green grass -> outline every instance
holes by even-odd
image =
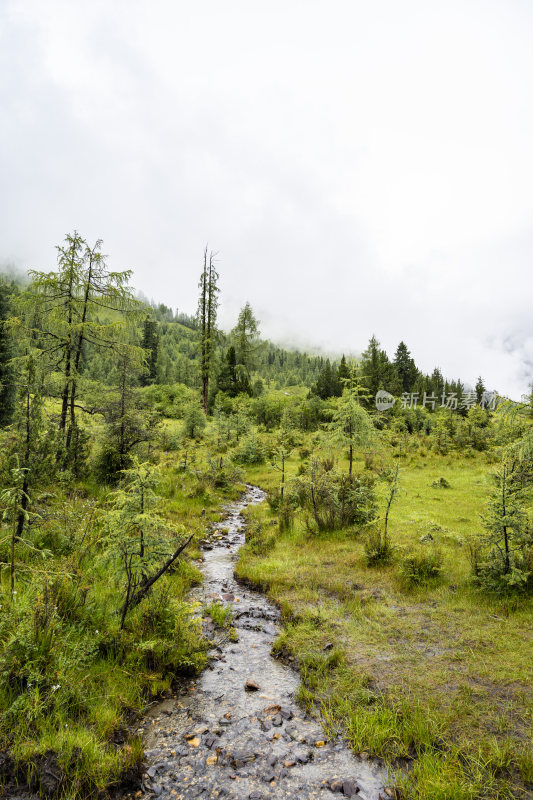
[[[246,545],[237,567],[239,575],[267,588],[281,608],[286,623],[274,648],[293,657],[301,668],[300,700],[310,708],[318,706],[331,730],[341,732],[354,750],[385,757],[393,768],[408,762],[411,769],[397,771],[396,781],[407,798],[496,798],[528,796],[525,786],[532,781],[532,726],[533,632],[531,599],[495,599],[479,593],[470,582],[468,539],[481,529],[479,516],[488,493],[490,465],[484,455],[467,458],[411,452],[400,463],[400,495],[392,507],[389,530],[396,557],[390,565],[369,569],[365,564],[362,531],[350,530],[310,537],[300,516],[291,533],[277,534],[268,553]],[[437,548],[443,558],[441,575],[418,586],[407,583],[401,565],[413,549],[426,556]],[[276,485],[280,477],[267,465],[247,471],[248,480],[269,489]],[[273,514],[265,504],[248,512],[270,530]],[[289,474],[295,474],[300,461],[296,450],[288,464]],[[335,644],[333,664],[323,647],[328,643]],[[443,477],[451,488],[433,487]],[[346,460],[339,458],[338,466],[345,469]]]
[[[177,537],[194,533],[195,539],[182,558],[155,586],[150,595],[127,615],[124,630],[120,630],[118,613],[124,597],[124,575],[107,558],[103,543],[106,500],[110,491],[89,481],[66,487],[41,487],[33,498],[39,516],[26,536],[37,550],[17,546],[16,594],[12,604],[9,594],[8,541],[0,549],[0,750],[7,750],[29,780],[38,781],[38,756],[53,750],[67,778],[65,792],[68,797],[77,798],[96,794],[117,782],[124,773],[140,768],[143,752],[142,740],[135,734],[136,721],[151,699],[170,689],[178,677],[199,672],[207,661],[206,644],[193,606],[188,599],[190,588],[202,580],[194,561],[202,556],[197,541],[204,536],[208,525],[221,517],[220,504],[238,496],[238,487],[213,488],[205,477],[206,448],[199,446],[188,470],[181,469],[181,453],[161,453],[161,480],[157,490],[162,497],[163,516],[177,525]],[[161,542],[162,551],[173,551],[174,538]],[[228,634],[232,635],[230,620],[226,619]],[[114,743],[116,731],[121,731],[118,744]]]

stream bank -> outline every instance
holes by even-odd
[[[261,593],[237,583],[233,573],[240,546],[244,543],[245,523],[241,513],[247,506],[262,502],[265,496],[260,488],[248,486],[243,499],[226,507],[226,516],[219,526],[219,533],[204,543],[203,585],[193,593],[199,602],[217,601],[232,608],[234,625],[239,642],[216,636],[215,626],[210,626],[215,639],[209,666],[199,678],[191,681],[176,697],[157,705],[145,722],[146,764],[142,787],[144,798],[155,797],[165,800],[188,800],[192,798],[228,798],[232,800],[265,800],[269,798],[328,798],[334,795],[376,800],[390,796],[384,788],[386,773],[380,764],[356,758],[342,741],[328,741],[321,724],[304,713],[294,700],[299,681],[295,671],[271,657],[271,646],[279,631],[280,617],[278,609]]]

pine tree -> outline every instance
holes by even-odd
[[[405,343],[401,341],[396,351],[393,363],[399,379],[401,390],[403,392],[411,393],[413,389],[418,373],[415,363]]]
[[[372,335],[367,348],[362,354],[361,359],[361,372],[363,381],[368,390],[370,399],[369,404],[372,402],[378,390],[383,389],[390,391],[393,387],[394,379],[394,369],[385,351],[380,348],[380,344],[376,337]]]
[[[336,378],[338,396],[342,396],[343,391],[346,384],[350,377],[350,369],[348,365],[344,353],[337,369]]]
[[[445,390],[445,382],[441,371],[439,367],[436,367],[433,371],[429,379],[429,385],[428,390],[433,394],[440,400]]]
[[[312,390],[312,392],[322,399],[325,400],[331,397],[335,396],[336,388],[336,376],[329,359],[326,359],[320,371],[315,385]]]
[[[238,394],[240,390],[236,366],[237,368],[235,348],[231,344],[224,357],[222,365],[217,380],[217,389],[225,393],[230,397],[234,397]]]
[[[155,383],[157,378],[157,367],[159,347],[159,337],[157,329],[157,322],[149,317],[146,317],[143,324],[143,333],[141,345],[146,354],[147,372],[142,378],[142,384],[147,385]]]
[[[480,375],[475,386],[476,398],[478,404],[481,405],[484,394],[486,390],[482,377]]]

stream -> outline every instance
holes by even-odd
[[[263,502],[264,491],[248,485],[243,499],[225,507],[226,517],[212,534],[204,540],[203,585],[192,593],[195,600],[208,603],[215,600],[232,607],[238,643],[224,638],[210,622],[207,633],[214,639],[209,666],[198,679],[190,681],[182,692],[155,707],[145,721],[145,771],[142,784],[143,796],[174,800],[225,798],[232,800],[265,800],[269,798],[328,799],[334,795],[379,800],[393,795],[384,789],[386,774],[381,764],[355,757],[342,741],[329,741],[320,723],[304,713],[294,699],[299,682],[298,673],[271,657],[271,646],[279,630],[280,616],[278,609],[262,594],[238,584],[234,577],[234,566],[245,535],[245,523],[241,513],[248,505]]]

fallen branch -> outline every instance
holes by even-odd
[[[194,534],[190,534],[192,535],[183,543],[179,546],[173,554],[157,572],[152,576],[150,578],[144,579],[139,590],[130,597],[127,602],[126,612],[134,607],[146,596],[153,585],[168,569],[193,539]]]

